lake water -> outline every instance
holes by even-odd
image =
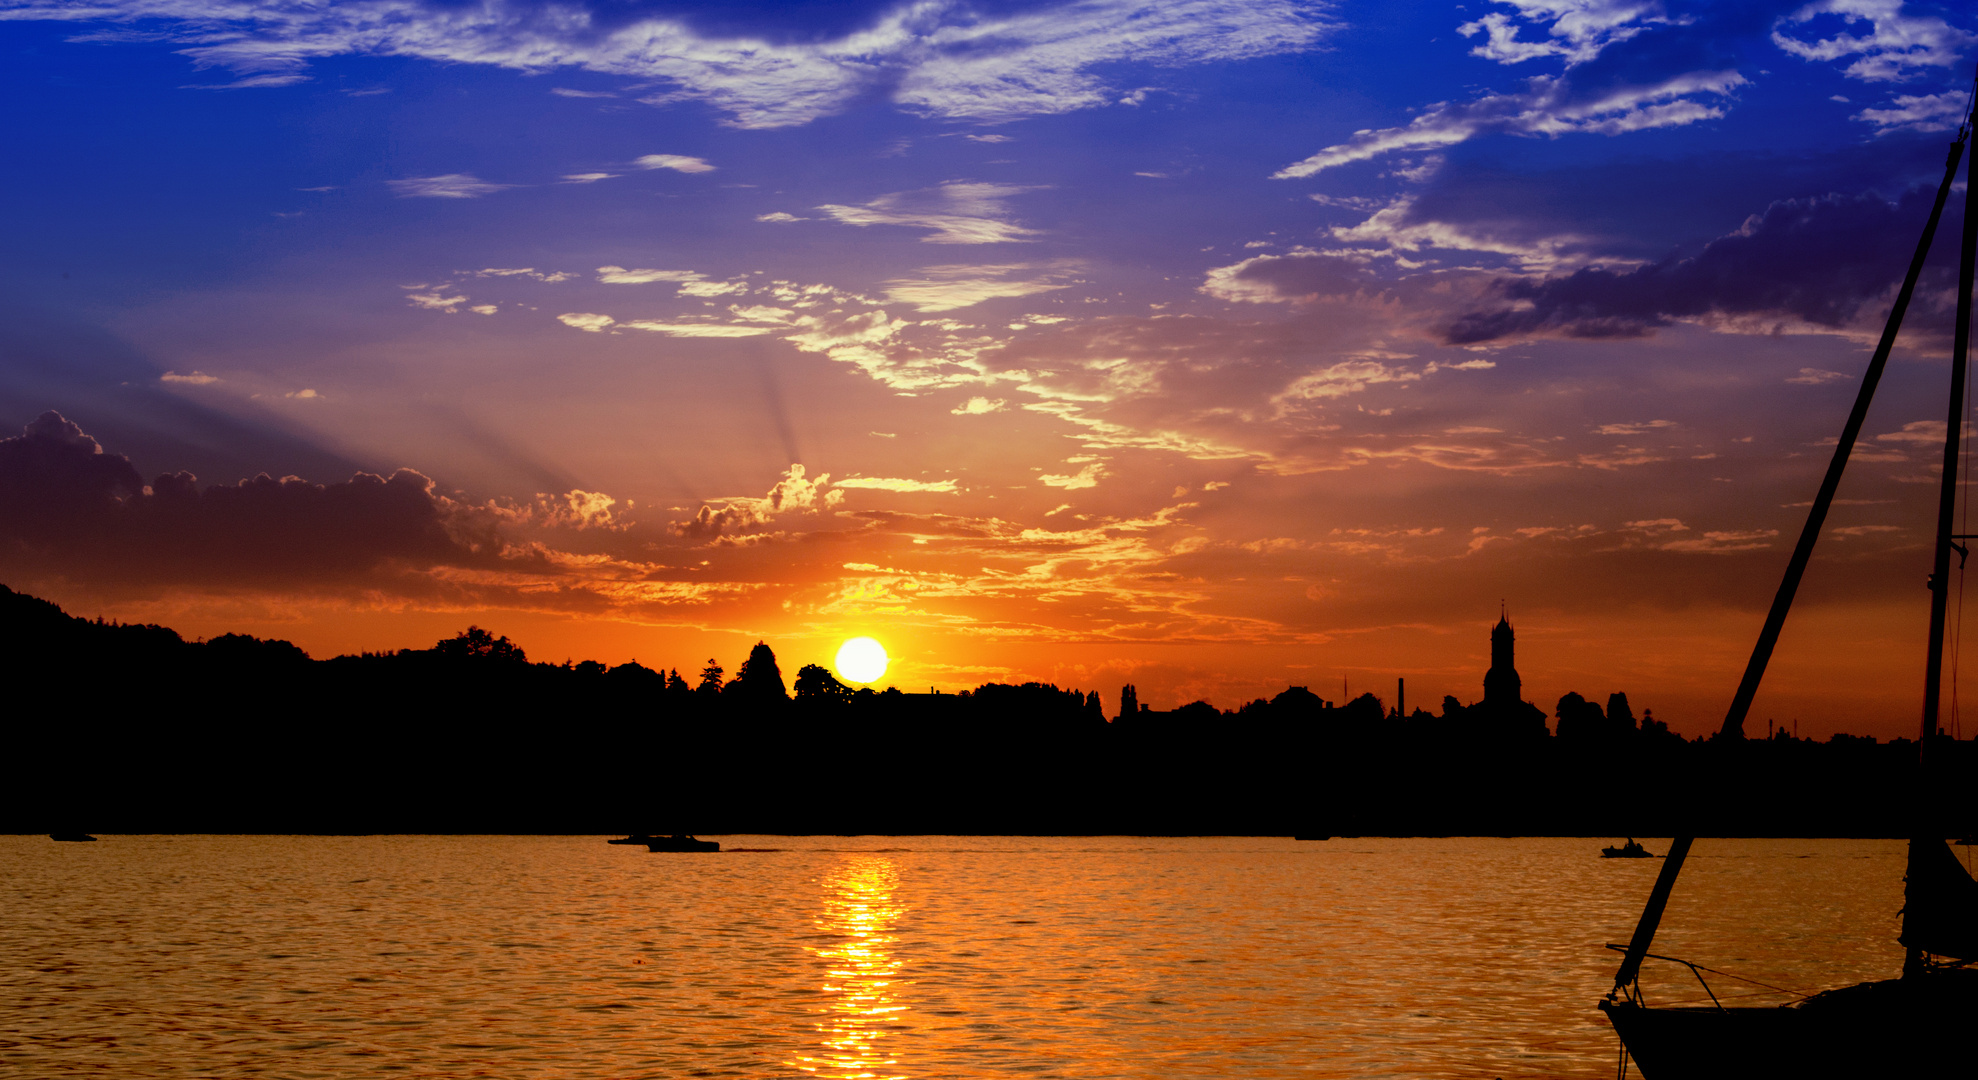
[[[89,845],[0,836],[0,1075],[133,1077],[988,1077],[1612,1077],[1617,1043],[1593,1004],[1607,989],[1618,957],[1601,946],[1626,940],[1660,861],[1599,859],[1601,840],[915,837],[726,837],[720,855],[654,854],[592,838],[116,836]],[[1693,852],[1655,949],[1787,989],[1807,990],[1896,975],[1903,845],[1889,841],[1704,841]],[[1659,1002],[1703,995],[1687,970],[1652,962],[1643,983]],[[1711,975],[1719,996],[1757,991],[1753,1003],[1786,997]]]

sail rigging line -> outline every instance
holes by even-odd
[[[1690,968],[1692,973],[1707,972],[1760,987],[1765,990],[1799,998],[1809,998],[1822,991],[1799,991],[1776,986],[1745,976],[1713,968],[1677,957],[1649,954],[1646,958],[1678,963]],[[1604,947],[1611,951],[1626,952],[1627,946],[1610,943]],[[1716,994],[1704,982],[1705,989],[1715,1000]],[[1752,996],[1748,995],[1724,995],[1729,996]],[[1703,983],[1699,974],[1698,981]]]
[[[1720,731],[1721,737],[1742,739],[1743,725],[1826,517],[1922,271],[1968,141],[1968,122],[1949,149],[1942,181],[1902,285],[1891,309],[1880,340],[1864,374],[1858,394],[1744,673]],[[1674,837],[1609,994],[1626,991],[1634,985],[1694,836]]]
[[[1939,726],[1945,615],[1948,598],[1948,562],[1951,549],[1967,552],[1953,539],[1959,462],[1962,445],[1962,426],[1966,410],[1965,390],[1968,365],[1974,269],[1978,262],[1978,167],[1977,157],[1967,165],[1965,201],[1959,259],[1957,303],[1953,329],[1951,386],[1940,488],[1938,521],[1930,586],[1932,593],[1924,704],[1918,749],[1919,757]],[[1970,111],[1959,131],[1960,143],[1970,135]],[[1974,83],[1974,103],[1978,103],[1978,83]]]

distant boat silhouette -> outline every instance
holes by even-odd
[[[654,836],[646,839],[649,852],[720,852],[719,842],[699,840],[689,835],[675,834],[670,836]]]
[[[98,839],[90,834],[75,832],[49,834],[51,840],[65,842],[93,842]]]
[[[1601,853],[1603,858],[1654,858],[1654,855],[1630,837],[1622,847],[1603,847]]]
[[[1970,1034],[1978,1005],[1978,885],[1946,843],[1928,800],[1945,779],[1934,774],[1941,696],[1950,552],[1967,553],[1954,529],[1974,279],[1978,272],[1978,155],[1968,172],[1954,329],[1950,395],[1934,548],[1924,696],[1900,932],[1897,939],[1907,949],[1901,977],[1829,990],[1783,1006],[1724,1006],[1692,962],[1648,952],[1694,835],[1674,838],[1628,947],[1611,991],[1599,1004],[1623,1042],[1622,1072],[1631,1054],[1645,1080],[1723,1080],[1780,1077],[1856,1080],[1867,1077],[1972,1076]],[[1949,155],[1934,205],[1880,340],[1720,732],[1724,741],[1737,741],[1845,468],[1924,264],[1972,128],[1969,112]],[[1709,1006],[1650,1005],[1637,979],[1645,959],[1671,960],[1689,967],[1712,1000]]]
[[[1326,841],[1332,838],[1330,835],[1320,834],[1299,834],[1294,836],[1294,839],[1298,841]]]
[[[653,838],[647,834],[641,833],[635,833],[622,838],[611,839],[606,842],[615,845],[645,845],[653,842]]]

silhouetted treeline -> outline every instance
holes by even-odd
[[[1857,738],[1686,741],[1615,694],[1604,706],[1572,693],[1559,700],[1552,732],[1538,707],[1467,705],[1447,697],[1439,713],[1396,714],[1371,694],[1335,704],[1299,687],[1225,711],[1200,701],[1169,712],[1142,708],[1131,686],[1112,696],[1044,684],[989,684],[959,695],[850,690],[817,664],[787,676],[761,643],[731,675],[712,659],[698,671],[533,662],[512,641],[475,627],[426,649],[312,660],[292,644],[237,635],[190,643],[168,628],[72,619],[53,604],[0,588],[0,630],[7,643],[0,831],[507,832],[1560,834],[1565,835],[1908,835],[1919,789],[1947,793],[1946,829],[1970,830],[1972,743],[1933,743],[1931,782],[1918,784],[1915,743]]]

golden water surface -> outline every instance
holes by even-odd
[[[112,836],[92,845],[0,836],[0,1075],[155,1077],[811,1077],[832,1080],[969,1077],[1612,1077],[1615,1041],[1595,1008],[1618,959],[1602,944],[1626,939],[1660,862],[1599,859],[1600,840],[1470,838],[1301,842],[1278,838],[724,837],[722,854],[667,854],[572,837],[294,837]],[[1903,850],[1895,841],[1699,841],[1655,950],[1799,992],[1895,974]],[[1687,969],[1653,963],[1643,979],[1653,1001],[1703,997]],[[1788,1001],[1785,995],[1706,973],[1719,997],[1756,992],[1746,1003]]]

